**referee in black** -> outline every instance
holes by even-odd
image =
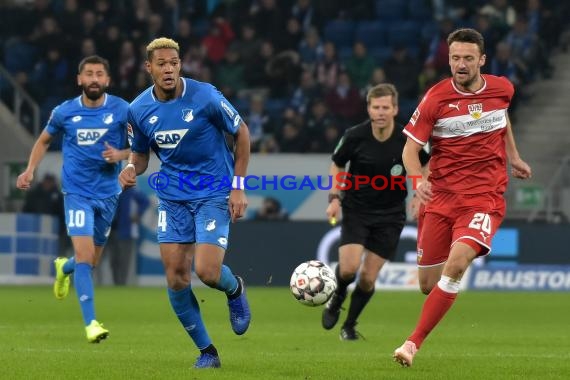
[[[333,186],[329,195],[329,204],[326,210],[327,216],[332,224],[336,223],[342,208],[341,237],[339,252],[339,261],[335,271],[338,287],[324,309],[322,315],[322,326],[326,329],[332,329],[338,321],[342,305],[347,295],[347,287],[354,281],[359,270],[359,280],[352,294],[347,316],[340,330],[340,339],[345,340],[357,340],[361,336],[355,329],[358,317],[374,293],[376,279],[384,263],[394,257],[406,219],[405,201],[407,196],[406,174],[402,159],[402,152],[407,139],[402,132],[403,127],[395,124],[395,118],[398,112],[398,92],[392,84],[379,84],[369,90],[366,97],[369,120],[348,129],[339,142],[332,156],[330,171]],[[420,151],[420,160],[424,166],[430,158],[426,152]],[[345,168],[348,163],[350,168],[345,173]],[[338,189],[345,184],[344,190]]]

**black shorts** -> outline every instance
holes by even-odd
[[[397,208],[393,210],[389,210],[386,214],[371,214],[357,213],[350,210],[343,209],[343,215],[341,225],[341,236],[340,245],[353,244],[358,244],[363,245],[365,249],[385,259],[390,260],[395,256],[402,230],[405,224],[406,218],[405,207]]]

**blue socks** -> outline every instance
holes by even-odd
[[[93,299],[94,297],[94,289],[92,277],[92,266],[87,263],[78,263],[75,265],[74,284],[76,289],[76,293],[79,301],[85,325],[89,325],[95,319],[94,303]]]
[[[187,288],[177,291],[168,288],[169,300],[174,311],[182,325],[192,339],[199,350],[204,349],[211,345],[211,340],[203,323],[200,312],[199,305],[191,288],[189,285]]]
[[[233,294],[238,288],[238,282],[236,278],[228,266],[222,264],[220,278],[218,284],[216,285],[216,289],[223,291],[229,296]]]
[[[69,259],[66,262],[63,266],[63,273],[67,275],[73,273],[75,269],[75,256],[74,256]]]

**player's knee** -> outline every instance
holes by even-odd
[[[433,285],[429,284],[431,285],[420,285],[420,289],[423,294],[428,295],[431,291],[433,289]]]
[[[206,285],[210,287],[214,287],[216,286],[219,279],[220,273],[219,269],[217,270],[214,268],[201,268],[198,270],[196,270],[196,274],[200,280],[201,281]]]
[[[190,285],[190,278],[189,274],[184,271],[176,270],[167,270],[167,284],[170,289],[176,290],[180,290],[185,288]]]
[[[427,278],[428,279],[420,279],[419,282],[420,289],[423,294],[428,295],[431,291],[439,279],[435,279],[435,281],[431,279]]]
[[[367,292],[369,292],[373,290],[374,289],[377,276],[377,272],[376,274],[365,270],[362,270],[360,273],[358,284],[361,289]]]
[[[356,273],[358,270],[358,266],[346,265],[344,265],[339,267],[339,273],[341,278],[345,280],[353,279],[356,277]]]
[[[364,292],[371,292],[375,287],[375,279],[368,277],[361,276],[359,280],[358,285]]]

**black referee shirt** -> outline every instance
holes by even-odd
[[[349,162],[348,172],[351,176],[342,182],[350,181],[353,187],[343,191],[342,207],[359,213],[376,214],[381,214],[387,211],[401,207],[407,196],[407,190],[405,181],[403,190],[398,184],[391,187],[394,180],[391,176],[405,177],[406,173],[402,158],[402,153],[407,137],[402,133],[403,127],[396,124],[391,136],[384,142],[378,141],[373,135],[370,121],[366,121],[347,130],[339,142],[332,156],[333,162],[339,167],[346,167]],[[357,176],[365,176],[371,180],[376,176],[381,176],[374,181],[376,188],[370,183],[359,185],[359,189],[355,190],[355,177]],[[423,165],[428,162],[429,156],[423,149],[420,153],[420,160]],[[385,185],[385,189],[379,189]]]

